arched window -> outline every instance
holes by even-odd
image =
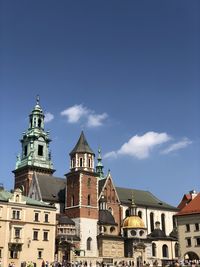
[[[112,214],[113,211],[111,207],[110,208],[109,206],[108,211]]]
[[[41,119],[39,117],[38,122],[38,126],[40,129],[41,125]]]
[[[177,227],[176,226],[176,220],[175,216],[172,217],[173,223],[173,228]]]
[[[88,162],[89,168],[91,168],[91,159],[89,157]]]
[[[178,257],[179,255],[179,247],[178,243],[175,243],[175,249],[174,247],[175,251],[175,257]]]
[[[126,209],[125,213],[125,217],[128,217],[130,213],[129,210],[130,209]]]
[[[71,198],[71,206],[74,206],[74,195],[72,195]]]
[[[165,214],[161,214],[161,223],[163,232],[165,233]]]
[[[156,244],[154,243],[152,243],[152,256],[155,257],[156,257]]]
[[[142,211],[138,211],[138,215],[142,220]]]
[[[110,231],[112,234],[115,230],[115,227],[112,226],[110,229]]]
[[[168,246],[167,245],[163,245],[162,250],[163,259],[164,257],[167,258],[168,258]]]
[[[88,178],[87,182],[87,186],[90,187],[91,185],[91,178]]]
[[[90,206],[91,204],[91,199],[90,195],[88,195],[87,200],[87,205]]]
[[[153,232],[154,228],[154,214],[152,211],[150,214],[150,222],[151,232]]]
[[[90,236],[87,240],[87,245],[86,243],[87,247],[87,250],[91,250],[91,246],[92,238]]]
[[[83,158],[80,158],[80,167],[84,166],[83,165]]]

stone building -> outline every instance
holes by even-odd
[[[191,261],[199,261],[200,259],[200,193],[196,194],[198,193],[191,191],[190,193],[191,197],[187,197],[187,199],[190,199],[189,203],[184,205],[185,199],[185,195],[183,198],[181,203],[180,203],[183,208],[178,212],[176,216],[177,222],[178,232],[178,236],[180,247],[180,258],[186,262]]]
[[[7,266],[12,263],[16,266],[24,266],[29,262],[33,262],[35,266],[41,266],[43,261],[54,262],[55,238],[55,217],[56,211],[55,207],[46,204],[30,198],[23,196],[21,190],[17,189],[12,193],[5,191],[1,186],[0,191],[0,258],[2,262],[2,266]]]
[[[154,248],[152,244],[153,239],[149,236],[155,229],[155,222],[160,222],[161,229],[166,236],[169,236],[175,226],[173,215],[177,212],[176,208],[160,200],[148,191],[133,189],[134,184],[129,188],[116,187],[114,180],[110,172],[106,175],[104,175],[100,149],[98,152],[97,163],[95,161],[95,154],[89,145],[83,132],[81,134],[76,144],[69,155],[70,165],[65,178],[61,178],[53,176],[54,171],[49,152],[49,145],[50,141],[49,134],[44,129],[44,116],[38,98],[36,104],[30,116],[30,120],[29,127],[21,140],[22,146],[22,152],[16,163],[16,169],[13,171],[15,175],[15,187],[20,187],[26,195],[36,200],[54,204],[57,208],[57,213],[62,213],[75,223],[65,227],[75,227],[75,235],[79,238],[74,246],[73,242],[65,247],[64,255],[68,255],[66,260],[86,261],[95,265],[97,261],[103,261],[109,263],[118,263],[121,261],[135,262],[135,265],[145,261],[152,265],[155,258],[153,255]],[[134,195],[134,200],[137,207],[137,218],[142,221],[142,226],[139,232],[143,231],[147,241],[146,244],[147,248],[142,258],[140,253],[127,253],[129,239],[124,236],[125,232],[124,218],[130,216],[130,208],[132,201],[132,195]],[[166,254],[165,260],[172,260],[176,258],[174,248],[172,254]],[[155,242],[165,245],[161,239]],[[65,235],[65,240],[70,243],[70,241]],[[139,237],[135,242],[141,243]],[[62,228],[59,224],[58,229]]]

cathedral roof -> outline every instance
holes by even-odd
[[[166,238],[166,234],[164,233],[165,232],[160,229],[155,229],[152,231],[153,232],[149,234],[149,237],[163,239],[161,238]]]
[[[108,225],[116,225],[114,218],[110,211],[106,210],[99,210],[99,224]]]
[[[87,141],[83,132],[84,131],[82,131],[78,141],[74,148],[73,149],[70,153],[70,155],[72,155],[76,153],[87,153],[94,154],[94,153],[90,147]]]
[[[152,192],[146,191],[126,188],[116,187],[116,190],[118,194],[120,200],[122,204],[127,205],[129,205],[132,197],[132,194],[134,194],[134,196],[135,204],[138,206],[144,206],[153,207],[159,209],[163,209],[177,211],[177,208],[170,205],[160,200],[151,193]]]
[[[64,203],[65,201],[66,180],[67,179],[61,178],[60,178],[50,175],[37,174],[37,177],[41,193],[43,201],[44,200],[50,202],[59,202]]]

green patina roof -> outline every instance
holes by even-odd
[[[43,202],[38,201],[28,197],[24,196],[22,196],[22,200],[26,202],[27,205],[40,206],[53,208],[55,207],[50,206],[50,205]],[[7,202],[12,198],[13,194],[14,193],[8,192],[10,191],[0,190],[0,201]],[[19,203],[18,203],[19,205],[21,204]]]
[[[129,204],[131,203],[132,195],[134,195],[134,201],[137,206],[142,206],[156,208],[167,209],[177,211],[177,208],[166,203],[162,201],[153,195],[151,192],[147,191],[126,188],[116,187],[117,192],[120,200],[123,204]]]
[[[76,153],[87,153],[94,154],[94,153],[90,147],[87,141],[83,132],[84,131],[82,131],[78,141],[74,148],[73,149],[70,153],[70,155],[72,155]]]

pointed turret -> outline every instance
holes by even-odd
[[[101,150],[99,147],[98,152],[98,156],[97,161],[96,172],[101,180],[102,178],[103,180],[104,176],[103,169],[104,167],[102,163]]]
[[[15,187],[23,186],[25,189],[25,193],[28,194],[29,186],[32,179],[33,171],[48,174],[53,174],[54,170],[49,149],[49,144],[51,141],[49,137],[49,132],[44,131],[44,120],[45,116],[42,109],[40,105],[39,96],[37,96],[36,100],[36,104],[33,109],[29,117],[29,125],[27,131],[23,133],[22,139],[20,140],[22,145],[22,150],[21,155],[18,155],[16,163],[16,167],[14,171],[15,175]]]
[[[74,148],[73,149],[70,153],[71,161],[71,171],[81,170],[90,171],[94,172],[94,158],[95,154],[94,153],[90,147],[87,141],[83,132],[84,131],[82,131],[78,141]]]

